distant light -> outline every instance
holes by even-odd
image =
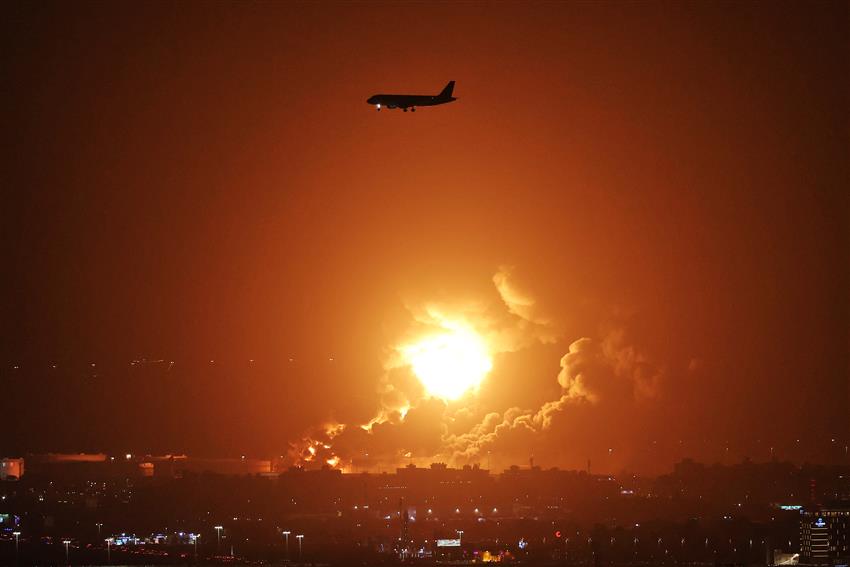
[[[126,460],[130,460],[132,457],[133,456],[129,453],[125,455]]]

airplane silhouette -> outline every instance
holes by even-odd
[[[450,81],[442,91],[437,96],[423,95],[375,94],[366,101],[368,104],[375,105],[378,111],[385,107],[390,109],[397,108],[401,108],[405,113],[409,109],[414,112],[417,106],[433,106],[447,103],[457,100],[452,95],[455,81]]]

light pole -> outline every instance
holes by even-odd
[[[19,537],[22,533],[19,531],[15,531],[13,532],[12,532],[15,539],[15,559],[16,565],[18,561],[19,549]]]
[[[105,541],[107,545],[107,563],[111,565],[111,545],[114,540],[112,539],[114,538],[107,538]]]
[[[285,537],[286,560],[289,561],[290,558],[289,553],[289,536],[291,532],[287,530],[282,532]]]
[[[297,534],[296,537],[298,541],[299,545],[299,564],[302,560],[302,543],[304,536],[303,534]]]
[[[197,545],[197,541],[200,536],[200,534],[191,534],[194,546],[194,552],[195,560],[197,561],[198,554]]]
[[[70,565],[69,556],[69,548],[71,541],[69,540],[63,540],[63,543],[65,547],[66,563],[66,564]]]
[[[217,552],[220,548],[221,536],[221,531],[223,528],[223,526],[219,525],[218,526],[214,526],[215,531],[216,529],[217,535]]]
[[[102,528],[103,524],[99,522],[95,524],[97,525],[96,526],[98,531],[98,537],[102,536],[101,535]]]

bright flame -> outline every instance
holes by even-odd
[[[442,323],[447,332],[434,335],[400,349],[407,363],[430,395],[448,400],[456,400],[470,389],[478,386],[493,367],[485,342],[472,328],[456,323]]]

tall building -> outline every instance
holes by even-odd
[[[850,558],[850,512],[850,507],[830,507],[804,510],[801,515],[801,524],[800,553],[802,563],[832,563],[838,559],[846,559]]]

